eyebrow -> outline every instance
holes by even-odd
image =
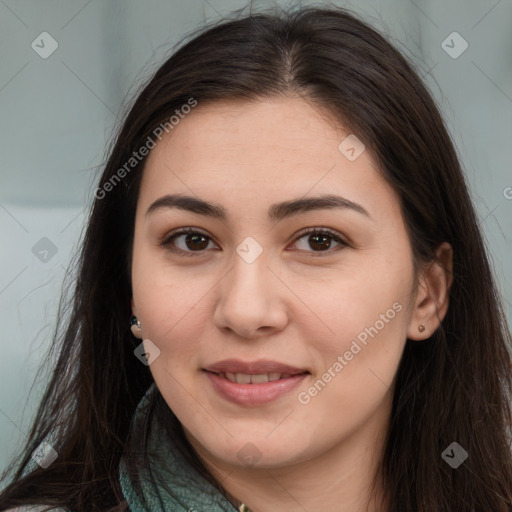
[[[311,211],[337,208],[353,210],[373,220],[371,216],[365,208],[357,203],[337,195],[330,194],[316,197],[297,199],[274,204],[269,207],[268,212],[268,216],[270,220],[277,221],[290,217],[294,215]],[[178,194],[172,194],[163,196],[152,203],[146,212],[146,216],[158,210],[170,208],[175,208],[225,221],[229,217],[224,207],[219,204],[208,202],[195,197]]]

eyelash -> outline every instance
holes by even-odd
[[[337,232],[327,228],[316,227],[312,228],[307,228],[298,233],[295,242],[308,235],[325,235],[341,245],[337,250],[317,251],[304,251],[307,252],[311,252],[313,257],[321,257],[325,255],[331,255],[345,247],[350,247],[350,244],[345,241]],[[159,244],[171,252],[188,256],[202,255],[207,249],[203,249],[199,251],[186,251],[176,248],[172,243],[174,239],[181,235],[192,234],[200,235],[212,241],[210,237],[204,233],[194,228],[189,227],[185,228],[181,228],[168,234]]]

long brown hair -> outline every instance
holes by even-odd
[[[35,502],[68,508],[74,512],[102,511],[124,501],[116,473],[135,407],[153,381],[150,372],[132,353],[139,342],[130,334],[130,265],[136,204],[145,157],[111,187],[122,168],[160,125],[192,98],[200,104],[223,99],[254,99],[279,95],[297,95],[329,111],[362,140],[382,168],[384,177],[398,193],[416,261],[431,261],[438,244],[447,240],[454,249],[453,283],[449,310],[439,329],[424,343],[407,341],[397,375],[390,423],[381,470],[393,512],[511,512],[512,504],[511,404],[512,388],[510,337],[475,213],[456,152],[435,103],[410,62],[380,34],[347,10],[310,8],[298,12],[241,16],[210,27],[179,48],[158,70],[135,100],[110,148],[108,160],[98,186],[107,194],[96,194],[80,254],[73,264],[71,299],[63,299],[52,352],[59,357],[32,426],[26,447],[4,476],[18,468],[0,497],[0,509]],[[209,480],[213,479],[186,441],[178,421],[157,393],[154,411],[167,416],[169,426],[193,465]],[[49,467],[28,470],[32,451],[53,431],[58,459]],[[455,440],[470,456],[456,471],[443,460],[441,453]]]

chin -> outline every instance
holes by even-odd
[[[203,448],[209,451],[213,456],[224,464],[241,468],[254,469],[270,469],[295,463],[299,460],[297,449],[298,443],[288,439],[281,439],[277,437],[274,439],[269,439],[246,436],[232,437],[227,443],[219,444],[217,439],[208,440],[206,443],[202,444]]]

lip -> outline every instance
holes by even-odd
[[[223,398],[236,404],[244,406],[257,406],[266,404],[275,400],[289,392],[297,386],[309,375],[309,372],[300,373],[287,378],[265,383],[251,384],[243,384],[230,381],[224,377],[203,369],[203,373],[207,376],[215,391]]]
[[[286,364],[270,360],[260,360],[249,362],[245,362],[238,359],[226,359],[205,367],[204,370],[214,373],[223,373],[227,372],[234,373],[238,373],[254,375],[274,372],[284,374],[296,375],[308,372],[308,370],[290,366]]]

